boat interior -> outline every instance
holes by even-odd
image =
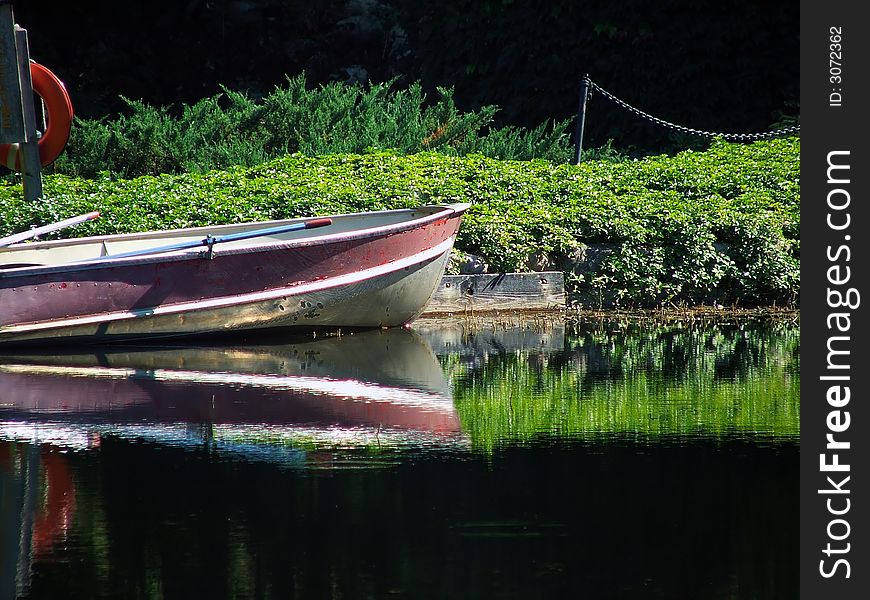
[[[163,231],[63,239],[59,240],[23,242],[0,248],[0,272],[11,274],[38,267],[56,266],[99,261],[107,259],[181,252],[201,252],[208,249],[210,237],[214,252],[246,247],[266,245],[320,237],[329,238],[403,223],[443,211],[444,207],[428,207],[330,216],[331,222],[312,228],[286,230],[290,227],[320,219],[308,218],[211,226]]]

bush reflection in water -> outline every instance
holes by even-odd
[[[594,439],[612,436],[651,441],[688,437],[747,437],[797,441],[799,436],[799,328],[792,322],[761,323],[752,321],[716,325],[710,324],[654,326],[609,322],[569,330],[563,351],[490,352],[471,357],[456,355],[442,356],[442,362],[454,379],[454,399],[462,424],[476,448],[491,450],[502,442],[528,440],[546,434],[559,437]]]

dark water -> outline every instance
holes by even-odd
[[[60,356],[0,355],[0,598],[792,598],[798,596],[799,325],[780,321],[646,326],[610,321],[571,326],[549,323],[420,323],[415,331],[378,332],[235,347],[84,350]]]

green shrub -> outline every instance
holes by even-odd
[[[417,82],[404,89],[395,89],[395,82],[363,86],[332,83],[309,90],[303,76],[296,76],[258,101],[226,89],[223,93],[177,109],[153,106],[125,98],[130,113],[108,120],[76,120],[65,152],[51,169],[54,173],[94,178],[104,171],[121,178],[168,173],[201,172],[233,166],[253,166],[297,151],[309,156],[340,153],[363,153],[390,149],[406,154],[432,150],[455,156],[477,153],[500,159],[521,160],[540,158],[563,163],[572,157],[568,132],[569,120],[528,130],[514,127],[489,128],[498,107],[486,106],[477,111],[460,112],[453,102],[453,89],[438,88],[439,97],[430,103]]]
[[[20,185],[0,185],[0,235],[97,209],[104,217],[60,235],[124,232],[459,202],[472,202],[457,239],[457,249],[483,256],[495,272],[524,271],[532,254],[545,257],[552,268],[565,270],[574,301],[584,305],[648,306],[675,303],[797,304],[799,281],[799,139],[781,139],[744,145],[717,142],[707,151],[618,162],[602,161],[555,165],[545,160],[501,161],[478,155],[455,157],[429,151],[406,156],[395,152],[314,156],[294,154],[253,167],[112,181],[108,176],[93,181],[58,175],[45,177],[46,200],[30,206],[22,200]]]

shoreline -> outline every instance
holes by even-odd
[[[570,307],[553,310],[523,310],[461,311],[427,314],[416,319],[409,324],[410,329],[418,329],[461,327],[471,332],[489,329],[509,329],[518,328],[541,331],[546,331],[555,326],[577,326],[616,321],[647,325],[664,325],[678,323],[706,323],[728,321],[763,321],[800,322],[800,310],[795,308],[769,307],[746,308],[713,306],[693,306],[663,309],[587,309]]]

